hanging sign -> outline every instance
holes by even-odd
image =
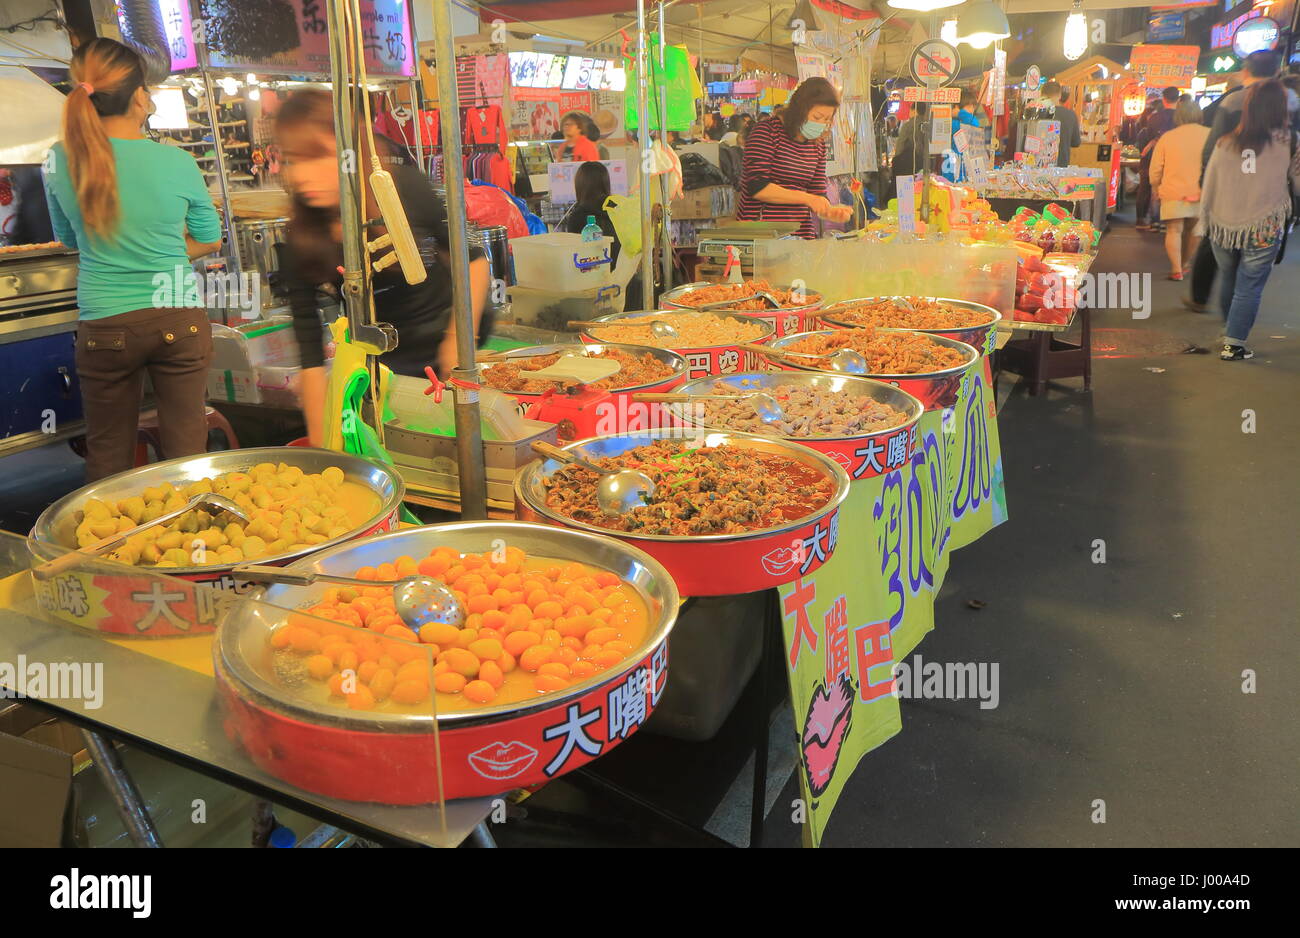
[[[903,90],[903,100],[909,102],[922,102],[952,104],[960,103],[961,89],[956,87],[930,88],[919,86],[909,86]]]
[[[1158,42],[1185,38],[1185,14],[1181,12],[1160,12],[1151,14],[1148,24],[1147,37],[1149,41]]]
[[[939,39],[928,39],[917,45],[911,55],[911,69],[913,77],[921,84],[934,87],[948,85],[953,81],[960,68],[960,56],[954,47]]]
[[[1268,17],[1262,16],[1245,23],[1237,29],[1232,42],[1233,53],[1243,58],[1256,51],[1277,49],[1281,34],[1279,23]]]
[[[1041,69],[1036,64],[1028,67],[1025,74],[1024,83],[1024,89],[1031,92],[1037,91],[1042,82]]]
[[[262,0],[253,4],[243,0],[199,0],[198,9],[212,67],[296,74],[329,74],[330,60],[326,0],[297,0],[292,4],[279,0]],[[404,0],[360,0],[361,33],[367,71],[371,74],[413,76],[416,58],[413,47],[408,3]]]
[[[1164,85],[1188,82],[1195,75],[1201,47],[1148,44],[1138,44],[1133,47],[1130,56],[1130,66],[1147,85]]]
[[[198,63],[195,49],[191,17],[187,0],[155,0],[163,27],[171,60],[171,71],[176,72],[196,67]],[[120,23],[124,24],[124,14],[119,10],[118,15]]]

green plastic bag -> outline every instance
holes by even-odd
[[[650,66],[650,80],[648,88],[649,122],[652,130],[659,130],[660,94],[666,95],[667,111],[667,129],[673,131],[687,131],[697,119],[695,88],[699,81],[690,65],[688,53],[684,47],[671,45],[664,47],[664,69],[660,70],[658,52],[658,35],[652,35],[648,55]],[[635,132],[638,128],[637,99],[636,87],[637,77],[636,62],[634,58],[627,65],[627,90],[625,94],[625,127]]]

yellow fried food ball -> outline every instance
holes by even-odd
[[[187,566],[191,565],[192,561],[190,553],[180,548],[168,549],[163,555],[162,562],[168,564],[178,566]]]
[[[181,532],[172,530],[165,533],[157,538],[156,543],[159,548],[164,551],[181,546],[183,535]]]
[[[259,558],[267,555],[267,542],[260,537],[251,536],[244,539],[240,547],[246,559],[251,560]]]
[[[94,521],[101,521],[106,520],[112,517],[114,513],[107,504],[97,499],[88,499],[83,508],[84,518]]]
[[[339,468],[335,466],[331,466],[323,470],[321,474],[322,481],[334,488],[336,488],[343,483],[345,477],[343,471]]]
[[[134,496],[119,502],[118,508],[122,514],[128,516],[133,522],[137,524],[141,523],[146,506],[145,500],[139,496]]]

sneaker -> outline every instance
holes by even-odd
[[[1254,352],[1242,345],[1230,344],[1224,344],[1220,356],[1222,360],[1229,361],[1234,361],[1247,360],[1254,357]]]

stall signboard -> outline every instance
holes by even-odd
[[[1145,43],[1133,46],[1130,56],[1130,67],[1148,85],[1188,84],[1195,74],[1200,54],[1200,47],[1151,44]]]
[[[330,58],[326,0],[297,0],[293,4],[280,0],[198,0],[198,8],[208,51],[209,63],[214,67],[293,74],[329,74]],[[416,57],[413,46],[409,4],[404,0],[360,0],[361,30],[367,71],[372,75],[407,76],[415,75]]]
[[[1258,7],[1245,10],[1241,14],[1216,24],[1211,27],[1209,46],[1211,50],[1231,49],[1238,30],[1247,23],[1264,15],[1265,9]]]
[[[511,86],[516,88],[561,89],[573,91],[624,90],[626,78],[624,71],[616,62],[598,57],[544,53],[529,51],[509,52],[509,70]]]
[[[992,101],[990,101],[991,111],[994,116],[999,116],[1006,113],[1006,82],[1007,52],[1002,49],[994,49],[994,62],[990,81]]]
[[[1278,23],[1269,17],[1261,16],[1245,23],[1238,28],[1233,38],[1232,49],[1236,55],[1243,58],[1257,51],[1277,49],[1281,36],[1281,29]]]
[[[921,102],[955,104],[960,101],[961,89],[957,87],[948,87],[934,88],[914,85],[903,88],[903,100],[909,102]]]
[[[198,63],[194,40],[193,29],[188,0],[156,0],[164,30],[171,59],[171,71],[175,72],[196,67]],[[123,23],[124,14],[118,9],[119,23]]]
[[[1147,39],[1152,42],[1162,42],[1185,38],[1185,15],[1181,12],[1166,11],[1153,13],[1148,22]]]
[[[861,545],[860,550],[837,550],[818,570],[778,589],[783,621],[783,649],[789,679],[797,739],[803,811],[799,813],[806,846],[819,846],[836,801],[862,757],[902,730],[899,701],[894,692],[894,657],[888,618],[879,617],[888,600],[883,578],[862,575],[863,552],[874,558],[870,511],[881,484],[879,477],[853,483],[839,514],[840,543]]]

